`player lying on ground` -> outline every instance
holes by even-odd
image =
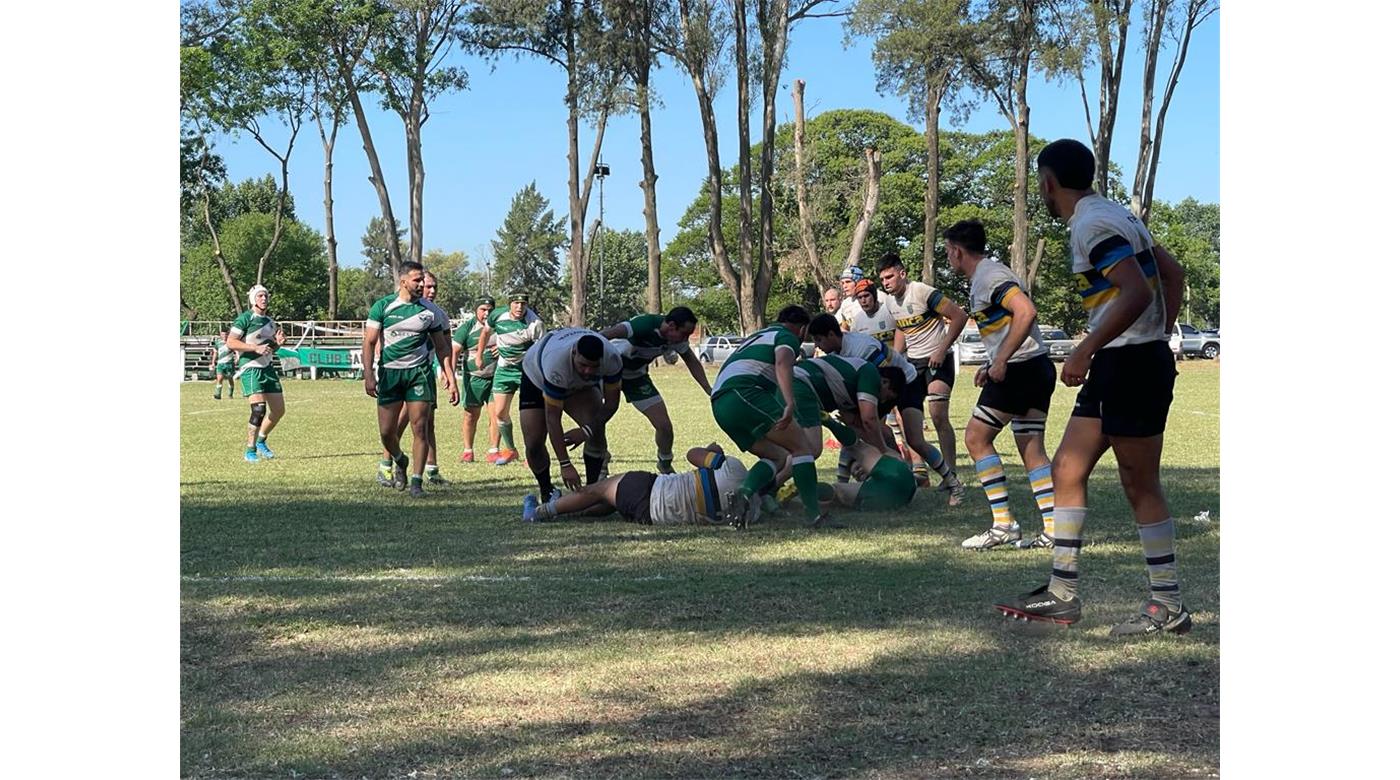
[[[747,471],[737,458],[726,456],[718,443],[712,443],[705,447],[690,448],[685,457],[697,471],[658,475],[643,471],[630,471],[587,486],[576,492],[556,497],[541,505],[533,494],[524,500],[523,519],[527,522],[549,522],[570,516],[610,514],[615,508],[627,520],[643,524],[718,524],[734,491],[745,478]]]

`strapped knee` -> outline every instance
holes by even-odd
[[[250,412],[249,425],[256,428],[260,426],[266,415],[267,409],[266,403],[262,402],[258,402],[250,405]]]
[[[1011,428],[1014,436],[1020,436],[1043,435],[1046,427],[1046,419],[1036,419],[1016,418],[1011,421]]]
[[[990,407],[983,405],[978,405],[973,409],[972,417],[982,423],[998,431],[1002,429],[1005,425]]]
[[[939,392],[931,392],[927,394],[927,400],[931,403],[948,403],[950,400],[950,394]]]

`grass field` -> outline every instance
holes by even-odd
[[[440,409],[437,429],[448,486],[417,502],[373,483],[377,443],[372,402],[357,381],[285,381],[288,414],[269,440],[278,460],[252,465],[241,462],[247,403],[212,400],[210,383],[186,384],[181,396],[181,766],[186,777],[613,776],[633,777],[1214,776],[1219,766],[1219,364],[1184,363],[1167,432],[1163,479],[1178,523],[1180,574],[1196,628],[1187,636],[1110,641],[1108,626],[1135,611],[1147,588],[1141,549],[1109,455],[1094,476],[1081,570],[1085,620],[1048,636],[1027,636],[991,609],[992,600],[1042,583],[1048,574],[1048,551],[962,552],[957,542],[990,524],[984,495],[973,485],[963,506],[950,510],[929,490],[902,513],[838,514],[851,528],[813,533],[791,516],[744,533],[724,528],[650,528],[613,521],[532,526],[520,523],[519,498],[535,485],[525,466],[460,465],[460,410]],[[677,449],[714,440],[733,449],[714,424],[703,395],[683,371],[663,367],[654,374],[677,423]],[[625,405],[609,428],[615,473],[653,465],[654,447],[646,420]],[[1008,435],[1002,437],[1014,512],[1028,530],[1040,528],[1033,500]],[[977,395],[965,368],[952,397],[958,434]],[[1053,453],[1074,395],[1058,387],[1047,442]],[[829,481],[836,460],[830,451],[817,464]],[[958,471],[975,482],[966,454],[959,451]]]

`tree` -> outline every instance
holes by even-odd
[[[646,295],[647,275],[647,243],[644,234],[634,230],[617,231],[605,228],[596,232],[586,248],[593,265],[601,264],[604,271],[603,283],[590,285],[587,327],[600,329],[637,315],[641,310],[657,311],[647,306]]]
[[[1109,161],[1116,118],[1132,4],[1132,0],[1079,0],[1061,9],[1061,30],[1070,44],[1065,50],[1070,53],[1065,66],[1074,72],[1080,88],[1087,127],[1096,161]],[[1085,80],[1085,68],[1097,62],[1099,93],[1097,125],[1091,115]],[[1108,165],[1100,165],[1096,170],[1095,187],[1099,193],[1108,193]]]
[[[647,309],[652,312],[661,309],[661,252],[656,202],[656,175],[652,144],[651,105],[659,100],[651,90],[651,74],[656,65],[658,50],[656,27],[661,23],[666,4],[663,0],[604,0],[604,9],[612,28],[620,33],[616,60],[631,89],[631,96],[623,96],[638,112],[640,124],[640,150],[642,170],[643,209],[648,266]]]
[[[397,288],[398,271],[394,261],[395,254],[401,257],[404,253],[403,240],[405,230],[401,228],[387,230],[380,217],[372,217],[361,239],[362,254],[366,276],[364,283],[364,291],[371,296],[370,303],[394,292]],[[385,239],[386,234],[395,235],[395,240],[391,243]]]
[[[569,238],[564,232],[563,219],[556,219],[548,203],[532,182],[515,195],[505,219],[491,243],[495,259],[494,277],[502,295],[520,288],[530,294],[531,307],[548,322],[558,322],[565,313],[565,296],[560,284],[559,250]],[[575,280],[573,290],[579,287],[579,281]]]
[[[480,294],[480,284],[474,284],[469,275],[469,259],[464,251],[447,252],[439,249],[425,251],[423,262],[427,270],[431,271],[437,279],[437,296],[435,302],[451,316],[457,316],[458,312],[468,307],[470,300]]]
[[[1175,204],[1161,203],[1154,207],[1153,238],[1174,254],[1185,270],[1187,291],[1181,311],[1181,320],[1199,327],[1220,324],[1220,210],[1218,204],[1203,204],[1189,197]]]
[[[491,57],[511,52],[535,55],[560,67],[565,72],[568,139],[569,249],[571,280],[569,323],[580,326],[585,320],[587,266],[584,231],[588,201],[608,118],[617,108],[617,89],[623,75],[615,54],[616,41],[611,38],[601,11],[601,0],[559,0],[531,2],[516,0],[482,0],[472,14],[473,31],[468,39],[472,47]],[[595,117],[595,138],[592,152],[581,182],[579,164],[579,120],[585,117]]]
[[[910,118],[923,116],[927,169],[924,203],[923,281],[931,284],[934,278],[934,238],[938,235],[940,121],[946,100],[952,95],[958,80],[959,53],[966,49],[967,28],[962,24],[968,10],[968,0],[858,0],[847,23],[848,35],[876,36],[871,56],[876,67],[877,89],[882,93],[894,92],[908,97]],[[954,104],[952,108],[956,117],[966,112],[966,104]]]
[[[1027,98],[1027,87],[1033,67],[1051,73],[1057,60],[1045,54],[1056,54],[1064,43],[1053,35],[1051,22],[1052,0],[981,0],[974,5],[975,18],[962,64],[970,84],[993,101],[1016,135],[1016,162],[1014,196],[1014,237],[1010,252],[1010,266],[1017,275],[1029,283],[1027,259],[1028,231],[1027,213],[1030,166],[1029,142],[1030,108]]]
[[[369,41],[369,55],[365,65],[377,76],[376,88],[381,97],[383,107],[399,116],[404,126],[409,180],[408,258],[418,262],[423,260],[422,201],[425,174],[422,151],[422,129],[430,116],[429,106],[435,98],[445,93],[467,88],[466,69],[443,64],[453,42],[463,34],[466,0],[414,0],[385,3],[386,10]]]
[[[205,139],[206,150],[211,131],[249,135],[280,164],[282,198],[274,212],[274,228],[256,266],[255,281],[262,284],[268,263],[282,234],[290,155],[309,105],[307,82],[308,64],[300,46],[286,37],[250,4],[219,3],[212,11],[193,0],[182,6],[183,40],[192,42],[181,50],[181,95],[182,123]],[[276,116],[287,133],[284,147],[261,124],[268,115]],[[224,276],[232,276],[211,228],[216,259]],[[204,23],[211,15],[226,17],[217,33],[206,33]]]
[[[1187,56],[1192,32],[1219,9],[1217,0],[1153,0],[1144,7],[1146,18],[1146,53],[1144,65],[1143,102],[1138,161],[1132,192],[1132,208],[1145,225],[1149,223],[1155,179],[1167,111]],[[1156,67],[1164,28],[1178,45],[1156,117],[1155,133],[1150,125],[1156,81]]]
[[[220,246],[233,271],[244,278],[252,278],[258,263],[268,259],[265,284],[271,291],[270,312],[277,319],[305,319],[317,316],[327,296],[328,279],[324,262],[324,246],[320,235],[293,217],[283,216],[279,229],[277,215],[260,212],[247,212],[227,219],[219,228]],[[229,320],[247,306],[246,298],[236,307],[228,307],[213,256],[212,241],[206,241],[187,248],[181,268],[181,297],[194,316]],[[269,259],[263,254],[273,233],[281,230],[282,236]]]

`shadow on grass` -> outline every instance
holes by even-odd
[[[992,600],[1043,582],[1050,562],[1044,551],[970,553],[956,549],[957,539],[986,523],[985,499],[970,491],[969,504],[950,511],[922,492],[913,511],[852,518],[855,528],[824,535],[797,530],[792,519],[740,535],[723,528],[643,528],[617,523],[524,526],[511,511],[521,490],[509,481],[453,486],[426,502],[410,503],[376,487],[325,499],[273,488],[253,501],[187,500],[182,515],[182,628],[183,774],[263,776],[294,770],[315,776],[486,775],[652,776],[899,775],[1169,776],[1214,771],[1218,761],[1218,626],[1210,615],[1190,637],[1126,646],[1106,639],[1106,625],[1132,611],[1144,590],[1145,570],[1130,513],[1111,470],[1091,483],[1089,542],[1082,563],[1086,621],[1063,635],[1032,640],[1013,631],[990,607]],[[520,693],[504,701],[552,704],[546,710],[448,716],[474,702],[473,685],[491,675],[553,680],[562,654],[607,679],[609,664],[626,661],[629,640],[696,648],[686,657],[704,671],[707,647],[745,641],[791,653],[792,642],[838,642],[828,652],[849,653],[869,631],[899,634],[909,640],[839,669],[739,675],[713,690],[672,692],[668,680],[622,680],[609,690]],[[1199,613],[1217,609],[1218,553],[1214,528],[1181,522],[1178,547],[1188,601]],[[1217,470],[1170,468],[1164,476],[1176,515],[1219,506]],[[450,682],[462,685],[467,705],[430,688]]]

